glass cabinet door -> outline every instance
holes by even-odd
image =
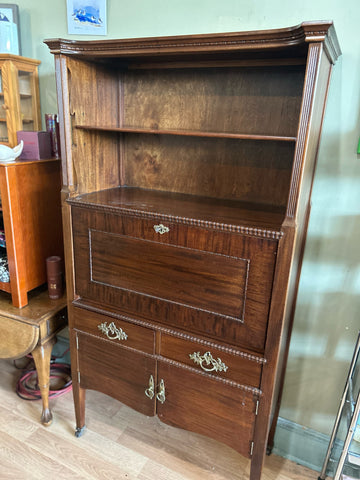
[[[34,92],[35,85],[34,72],[19,70],[18,73],[18,81],[20,101],[20,117],[22,126],[22,130],[32,131],[35,130],[34,122],[35,120]]]
[[[2,70],[0,67],[0,143],[2,142],[6,143],[9,141],[7,124],[6,121],[6,113],[7,107],[4,101],[3,81]]]

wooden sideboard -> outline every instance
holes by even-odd
[[[6,247],[0,247],[0,253],[6,253],[9,273],[9,282],[0,282],[0,289],[11,294],[14,306],[22,307],[28,304],[28,292],[46,282],[46,258],[53,255],[63,256],[63,245],[61,215],[61,182],[60,159],[44,159],[42,160],[17,160],[11,163],[0,163],[1,219],[5,233]]]
[[[94,41],[46,40],[55,58],[63,160],[63,213],[74,396],[78,436],[85,427],[85,391],[90,388],[106,393],[147,415],[158,415],[163,422],[209,436],[227,444],[251,460],[251,480],[259,480],[267,446],[271,449],[279,407],[299,275],[310,208],[310,196],[331,69],[341,51],[331,22],[308,22],[292,28],[264,31],[138,39]]]
[[[0,292],[0,359],[18,359],[32,352],[38,376],[38,382],[42,400],[42,409],[41,422],[48,427],[52,421],[52,414],[49,406],[50,364],[52,349],[56,341],[56,334],[67,325],[66,295],[56,300],[50,300],[47,289],[39,288],[31,292],[28,305],[21,309],[13,306],[9,298],[4,292]]]

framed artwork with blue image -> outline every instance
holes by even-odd
[[[107,30],[106,5],[106,0],[67,0],[67,10],[68,34],[99,35],[107,35]]]
[[[0,5],[0,53],[6,53],[18,55],[21,55],[20,33],[19,28],[19,12],[18,5],[14,4],[2,3]]]

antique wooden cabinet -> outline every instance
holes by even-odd
[[[50,40],[46,42],[55,57],[61,127],[63,166],[63,218],[65,231],[67,278],[77,436],[85,426],[85,389],[97,389],[147,415],[157,415],[166,423],[207,435],[227,444],[251,459],[251,480],[259,479],[267,444],[271,449],[277,416],[310,206],[310,195],[331,68],[340,51],[332,22],[311,23],[291,28],[268,31],[120,40],[90,41]]]
[[[0,246],[0,256],[2,268],[5,257],[8,274],[5,279],[0,274],[0,290],[11,294],[13,306],[21,308],[28,304],[28,292],[47,282],[46,267],[46,258],[52,255],[59,255],[63,258],[63,238],[61,220],[61,201],[60,197],[61,181],[60,163],[59,159],[23,160],[18,159],[14,162],[0,162],[0,229],[5,235],[5,239]]]
[[[40,61],[10,54],[0,54],[0,142],[13,147],[18,144],[17,139],[17,131],[23,130],[32,131],[41,130],[41,122],[38,71],[38,67]]]

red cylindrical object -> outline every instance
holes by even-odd
[[[50,299],[58,299],[62,297],[63,293],[63,286],[62,265],[62,261],[61,257],[57,256],[51,256],[46,259],[47,280],[48,286],[48,290]]]

